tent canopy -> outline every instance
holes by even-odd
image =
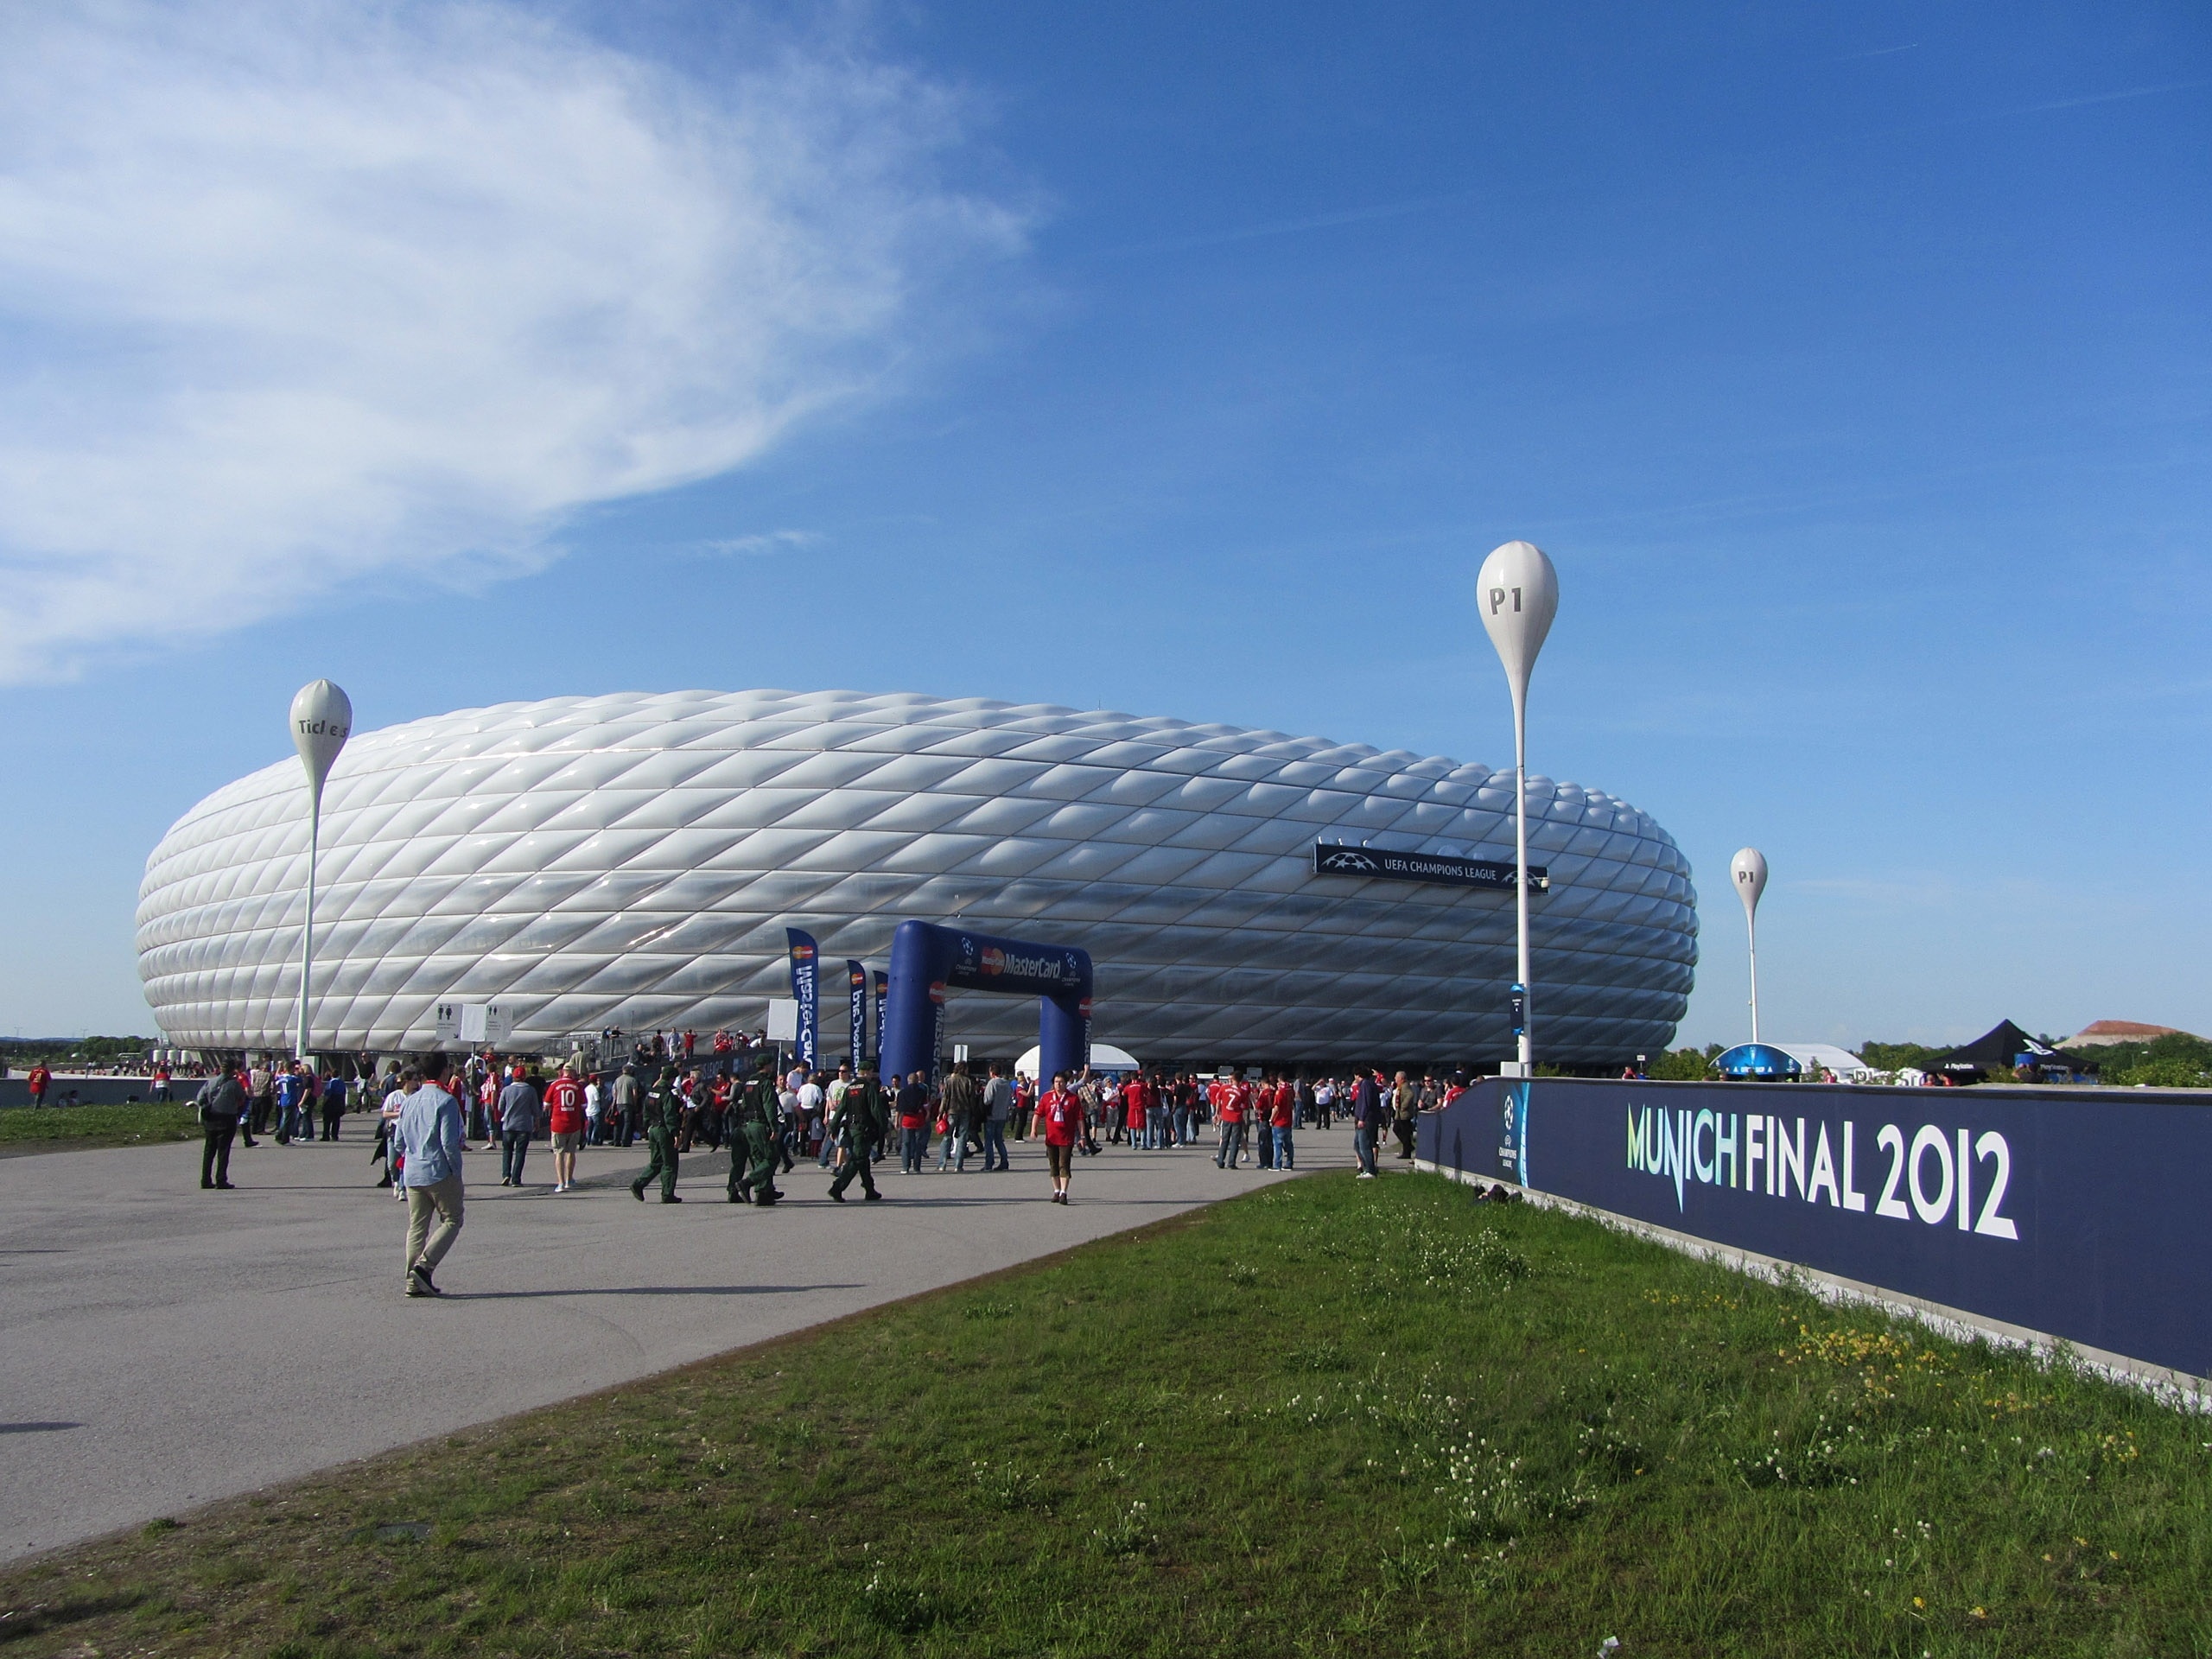
[[[1797,1058],[1777,1046],[1762,1043],[1745,1043],[1727,1050],[1714,1058],[1712,1066],[1725,1077],[1740,1080],[1783,1080],[1796,1077],[1802,1073]]]
[[[1128,1072],[1141,1070],[1139,1062],[1125,1051],[1110,1045],[1095,1042],[1090,1045],[1090,1069],[1096,1072]],[[1039,1047],[1033,1046],[1015,1061],[1014,1070],[1016,1076],[1033,1079],[1036,1078],[1040,1052]]]
[[[2061,1067],[2074,1072],[2095,1071],[2100,1062],[2038,1040],[2006,1019],[1983,1035],[1936,1058],[1927,1067],[1928,1071],[1955,1076],[1969,1073],[2011,1073],[2018,1055],[2030,1055],[2035,1065]]]
[[[1836,1045],[1815,1042],[1788,1041],[1770,1046],[1782,1049],[1798,1061],[1808,1077],[1815,1076],[1823,1068],[1847,1082],[1870,1069],[1859,1057]]]

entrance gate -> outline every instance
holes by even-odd
[[[946,991],[950,988],[1039,996],[1039,1079],[1047,1081],[1057,1071],[1078,1072],[1087,1061],[1093,984],[1092,960],[1084,950],[987,936],[911,919],[899,925],[893,936],[880,1047],[882,1073],[887,1082],[919,1070],[934,1075],[944,1046]]]

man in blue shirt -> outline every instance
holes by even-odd
[[[402,1073],[406,1095],[396,1132],[404,1154],[403,1180],[408,1207],[406,1294],[411,1297],[442,1295],[431,1274],[450,1248],[463,1223],[463,1124],[460,1103],[442,1087],[447,1064],[443,1055],[433,1054]],[[441,1223],[434,1234],[429,1230],[434,1210]]]

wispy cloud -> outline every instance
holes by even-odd
[[[798,419],[873,388],[936,332],[917,326],[952,273],[1019,250],[1026,229],[1019,211],[948,188],[938,169],[962,137],[963,110],[951,93],[853,48],[785,42],[711,85],[507,5],[113,0],[79,8],[8,7],[0,20],[0,680],[41,677],[93,645],[266,619],[372,574],[445,575],[529,566],[569,509],[714,474],[754,458]]]
[[[790,551],[821,543],[826,538],[819,532],[793,529],[783,529],[772,531],[708,540],[694,544],[702,552],[729,556],[748,556],[768,555]]]
[[[1308,216],[1259,223],[1103,250],[1105,256],[1185,251],[1402,218],[1465,205],[1478,200],[1476,192],[1466,192],[1417,198]]]

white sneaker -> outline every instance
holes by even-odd
[[[1356,1179],[1362,1180],[1375,1179],[1375,1175],[1371,1173],[1362,1171]]]

